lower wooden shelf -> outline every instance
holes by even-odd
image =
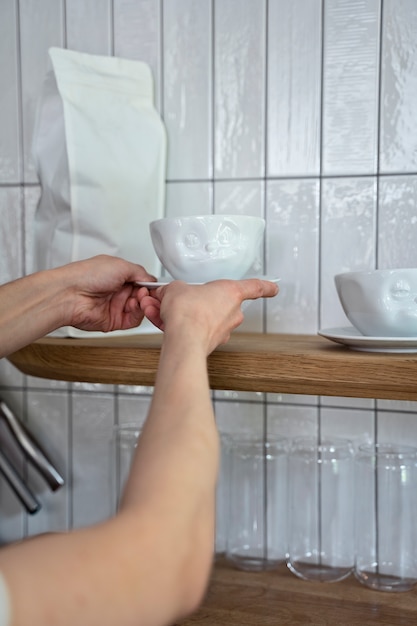
[[[214,568],[207,595],[200,609],[191,617],[177,622],[177,626],[190,626],[196,624],[207,626],[263,626],[292,625],[307,626],[358,626],[379,625],[392,626],[417,624],[417,590],[404,593],[393,593],[373,591],[362,586],[353,576],[343,581],[335,583],[323,583],[307,582],[297,578],[283,565],[276,570],[258,573],[243,572],[235,569],[223,559],[218,559]]]

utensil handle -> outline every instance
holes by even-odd
[[[29,431],[24,427],[4,401],[0,399],[0,417],[4,418],[11,432],[14,436],[17,442],[24,453],[30,460],[48,484],[52,491],[55,491],[64,485],[64,479],[53,465]]]
[[[41,509],[41,505],[28,487],[27,487],[18,474],[15,469],[0,450],[0,472],[4,477],[18,498],[24,506],[29,514],[33,514]]]

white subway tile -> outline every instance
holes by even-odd
[[[71,487],[71,480],[69,460],[69,448],[68,443],[69,431],[68,399],[65,393],[60,394],[36,391],[30,391],[28,395],[27,418],[27,424],[30,431],[47,454],[56,468],[65,480],[65,485],[53,493],[37,470],[29,462],[28,469],[29,484],[37,495],[42,507],[40,511],[28,519],[28,534],[33,535],[45,532],[55,532],[69,529],[69,494]]]
[[[216,509],[215,532],[215,550],[216,554],[221,554],[225,552],[227,544],[227,534],[229,514],[230,490],[229,473],[230,469],[227,443],[224,437],[220,437],[220,456],[217,483],[216,492]]]
[[[112,52],[112,0],[74,0],[66,0],[66,45],[69,49],[81,51],[86,53],[102,55],[110,55]]]
[[[212,177],[212,91],[211,76],[212,72],[211,49],[211,2],[207,0],[171,0],[164,3],[164,58],[163,67],[164,101],[163,108],[168,137],[168,165],[167,170],[169,179],[206,179]]]
[[[408,445],[417,447],[417,415],[413,412],[384,412],[380,411],[377,419],[378,429],[378,441],[382,443],[390,443]]]
[[[112,477],[115,471],[115,456],[111,456],[111,441],[113,433],[115,400],[111,394],[74,393],[72,397],[72,522],[74,527],[80,527],[104,520],[108,517],[112,504]]]
[[[15,0],[3,0],[0,4],[0,60],[0,71],[1,97],[0,138],[0,183],[15,183],[21,181],[21,152],[20,148],[21,136],[21,130],[19,126],[19,77],[16,4]]]
[[[242,180],[244,181],[219,181],[215,183],[214,192],[214,212],[217,214],[230,214],[264,217],[264,184],[260,181]],[[244,313],[244,320],[237,330],[237,332],[262,332],[263,328],[263,324],[264,300],[261,299],[256,301],[249,301],[245,302],[242,309]],[[256,276],[264,274],[263,264],[264,254],[264,246],[262,245],[253,265],[248,273],[251,276]]]
[[[236,402],[245,401],[262,403],[264,398],[264,392],[235,391],[237,390],[217,390],[213,392],[214,394],[214,398],[220,400],[232,400]]]
[[[34,255],[33,251],[34,237],[34,218],[41,191],[40,186],[28,186],[23,189],[24,215],[24,275],[34,272]],[[35,389],[38,388],[54,390],[61,390],[66,391],[69,387],[69,383],[65,381],[61,381],[50,379],[46,379],[28,376],[26,380],[28,386]]]
[[[147,396],[140,396],[139,394],[135,396],[127,396],[129,395],[118,396],[118,424],[135,424],[139,427],[142,427],[145,422],[150,406],[151,398]]]
[[[320,170],[321,73],[321,0],[299,0],[295,3],[284,0],[269,0],[268,31],[268,85],[267,172],[269,176],[318,175]]]
[[[216,401],[215,408],[217,426],[220,433],[221,449],[221,454],[216,496],[216,553],[224,552],[227,540],[227,526],[229,503],[229,484],[228,447],[230,440],[235,440],[241,437],[251,436],[255,439],[262,440],[264,435],[264,424],[263,409],[261,404],[238,402],[228,402]]]
[[[111,384],[94,383],[84,382],[73,382],[71,384],[74,391],[82,391],[94,393],[99,392],[106,392],[111,393],[115,391],[115,386]]]
[[[0,505],[2,513],[2,522],[0,530],[0,546],[20,540],[24,537],[24,517],[22,513],[22,505],[9,485],[4,478],[0,475]]]
[[[154,78],[155,98],[156,107],[160,111],[161,103],[161,0],[113,0],[114,8],[114,52],[116,56],[146,62],[150,67]]]
[[[22,238],[23,234],[22,201],[21,190],[17,187],[0,187],[0,218],[1,222],[0,237],[0,249],[2,253],[0,259],[0,284],[1,284],[22,276],[23,271],[22,258]]]
[[[137,385],[116,385],[115,388],[116,392],[125,394],[140,395],[152,395],[153,391],[153,386]],[[156,330],[155,328],[155,332],[157,332]]]
[[[324,26],[323,123],[323,155],[322,170],[325,175],[356,174],[375,174],[377,165],[379,49],[380,0],[334,0],[325,3]]]
[[[24,223],[25,221],[24,238],[25,265],[24,274],[31,274],[34,270],[34,220],[37,207],[40,198],[41,192],[40,186],[32,186],[28,187],[25,187],[23,191],[24,213]]]
[[[319,236],[319,180],[306,180],[291,180],[269,181],[267,185],[266,244],[266,274],[282,278],[279,284],[280,292],[276,297],[266,302],[267,312],[267,331],[274,333],[308,333],[317,331]]]
[[[228,178],[259,177],[264,175],[265,167],[265,81],[266,64],[265,53],[266,29],[266,0],[248,0],[243,3],[239,0],[215,0],[215,26],[214,30],[215,42],[214,58],[215,76],[214,80],[215,124],[215,175],[219,178]]]
[[[215,214],[229,214],[244,215],[264,217],[264,189],[262,181],[242,180],[237,181],[217,181],[215,184]]]
[[[378,267],[383,268],[408,267],[417,267],[417,211],[416,207],[417,191],[417,176],[410,176],[381,177],[379,188],[379,211],[378,234]]]
[[[42,85],[46,72],[49,68],[48,49],[52,46],[62,47],[64,43],[64,17],[63,0],[19,0],[20,22],[21,55],[22,75],[23,140],[24,152],[24,182],[36,182],[37,178],[31,154],[32,150],[32,139],[34,122]]]
[[[135,432],[140,433],[145,422],[149,410],[151,397],[127,395],[117,397],[117,426],[121,428],[125,427],[129,428],[133,427]],[[119,442],[119,447],[116,451],[116,464],[115,473],[112,478],[111,483],[111,487],[113,491],[114,505],[115,511],[124,487],[129,476],[134,455],[134,446],[132,438],[120,437],[121,438],[114,437],[114,442]]]
[[[383,46],[381,88],[381,143],[380,168],[382,173],[417,172],[417,120],[416,116],[417,84],[416,76],[417,68],[417,5],[415,0],[385,0],[383,6]]]
[[[15,367],[5,358],[0,359],[0,387],[11,388],[21,388],[23,385],[25,380],[23,374]]]
[[[262,405],[259,403],[222,401],[221,399],[215,401],[215,408],[216,422],[220,433],[224,436],[229,436],[236,439],[240,436],[253,436],[257,438],[262,437],[264,432],[263,409]]]
[[[339,407],[343,408],[364,409],[375,409],[375,400],[367,398],[344,397],[334,396],[320,396],[320,402],[321,406],[326,407]]]
[[[314,406],[318,405],[318,396],[311,395],[297,394],[271,393],[266,393],[267,403],[274,403],[284,405],[305,405]]]
[[[384,400],[378,399],[376,402],[377,409],[382,409],[387,410],[392,412],[401,411],[405,411],[417,413],[417,401],[406,401]]]
[[[27,376],[25,381],[28,387],[32,389],[55,390],[64,391],[70,389],[70,383],[63,381],[50,379],[40,378],[32,376]]]
[[[321,428],[320,433],[322,438],[346,438],[352,441],[355,449],[362,444],[373,442],[375,435],[374,429],[375,419],[373,410],[363,410],[355,408],[322,407],[320,410],[320,422]]]
[[[0,509],[1,513],[0,536],[0,546],[15,541],[21,540],[25,534],[25,525],[26,515],[24,507],[5,479],[0,473]],[[0,423],[0,445],[4,446],[6,442],[8,447],[4,450],[13,466],[23,479],[24,476],[24,463],[23,456],[17,445],[14,445],[14,438],[10,436],[10,432],[4,424]],[[23,416],[23,392],[19,391],[2,390],[1,395],[4,400],[8,405],[19,417]]]
[[[281,436],[290,439],[301,436],[316,436],[318,431],[318,408],[309,406],[293,406],[269,405],[267,408],[267,422],[268,433]]]
[[[321,281],[321,328],[325,328],[349,325],[338,298],[334,282],[334,275],[340,272],[368,269],[372,269],[375,265],[376,193],[376,182],[374,178],[337,178],[323,180],[322,185]]]
[[[196,215],[209,214],[213,212],[213,193],[212,184],[207,182],[182,182],[177,183],[167,183],[166,206],[166,217],[192,216]]]

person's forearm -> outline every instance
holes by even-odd
[[[186,337],[170,336],[164,339],[155,391],[148,417],[139,441],[139,445],[122,503],[122,512],[140,510],[144,511],[147,517],[152,519],[159,530],[159,541],[166,556],[165,571],[173,577],[171,584],[178,594],[185,593],[194,604],[205,590],[214,552],[215,490],[217,477],[219,445],[207,376],[206,356],[199,342],[190,344]]]
[[[194,482],[201,476],[203,483],[211,487],[216,477],[218,440],[209,388],[205,353],[199,345],[189,346],[178,337],[164,337],[155,389],[148,417],[139,442],[139,451],[135,459],[132,473],[126,488],[123,501],[125,507],[147,498],[158,500],[168,481],[181,486],[189,479]],[[160,475],[166,472],[166,465],[173,464],[175,458],[175,471],[165,479],[158,492],[152,487],[151,480],[160,481]],[[171,489],[167,487],[166,492],[171,493]],[[191,468],[195,471],[189,476]]]
[[[187,345],[187,337],[169,337],[164,340],[154,397],[134,461],[119,515],[98,527],[78,531],[68,535],[53,535],[38,537],[26,544],[3,549],[0,565],[12,590],[12,605],[18,626],[66,626],[78,622],[107,626],[136,624],[146,626],[167,626],[197,607],[206,588],[214,551],[215,488],[218,462],[218,439],[207,380],[205,353],[199,344]]]
[[[18,348],[31,342],[63,325],[65,310],[68,304],[65,296],[65,290],[59,279],[59,269],[48,272],[41,272],[15,280],[0,287],[0,357],[6,356]]]

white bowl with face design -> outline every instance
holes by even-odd
[[[391,269],[351,272],[339,274],[334,277],[336,288],[344,311],[350,322],[365,336],[382,337],[412,337],[417,336],[417,268],[406,268],[404,269]]]
[[[259,259],[265,228],[265,220],[256,216],[233,215],[201,215],[167,218],[163,218],[150,223],[150,234],[155,251],[163,266],[174,279],[190,282],[207,282],[219,279],[241,279],[250,271]]]

